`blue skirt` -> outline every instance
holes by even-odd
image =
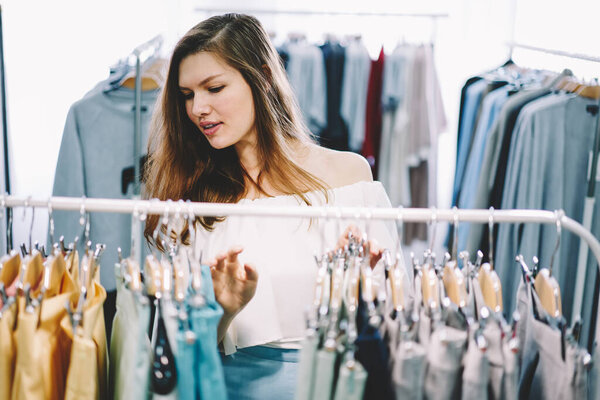
[[[293,400],[297,381],[299,351],[291,349],[279,349],[262,346],[254,346],[249,348],[238,349],[236,353],[228,356],[221,355],[229,400]]]

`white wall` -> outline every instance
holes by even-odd
[[[266,8],[386,12],[449,12],[449,18],[439,22],[434,31],[430,21],[407,18],[313,17],[258,16],[269,30],[276,31],[280,38],[290,31],[306,31],[310,40],[319,40],[324,32],[360,33],[374,57],[382,44],[390,51],[398,40],[428,41],[435,32],[437,66],[449,123],[447,131],[440,138],[438,207],[449,207],[454,169],[455,147],[460,88],[469,76],[502,64],[507,59],[508,49],[504,43],[512,38],[532,44],[600,56],[600,41],[594,40],[598,2],[591,0],[572,0],[568,6],[559,1],[525,0],[516,1],[469,0],[405,2],[341,0],[319,1],[264,0],[260,1],[124,0],[55,0],[51,2],[39,0],[11,0],[2,2],[4,32],[8,118],[12,157],[12,187],[14,195],[50,196],[62,131],[69,106],[108,74],[109,66],[130,52],[134,47],[160,33],[166,36],[166,48],[206,14],[194,11],[195,5],[224,7],[230,10]],[[598,65],[516,50],[513,59],[524,65],[559,70],[569,66],[578,76],[597,77]],[[47,215],[37,211],[33,238],[45,242]],[[21,223],[21,211],[15,221],[15,244],[26,239],[29,223]]]

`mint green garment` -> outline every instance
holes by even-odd
[[[335,392],[334,400],[362,400],[368,374],[364,367],[357,361],[351,361],[350,363],[346,362],[341,366]]]
[[[302,348],[300,352],[299,359],[298,375],[296,387],[295,400],[311,400],[315,376],[315,358],[317,350],[319,338],[317,332],[313,332],[303,339]]]
[[[115,264],[115,272],[117,288],[116,313],[113,322],[110,346],[109,385],[110,398],[116,400],[147,400],[148,396],[149,374],[151,358],[150,344],[147,332],[150,316],[149,302],[145,296],[136,297],[125,285],[119,264]]]
[[[326,349],[322,349],[317,352],[316,360],[315,385],[312,400],[329,400],[331,396],[334,377],[334,370],[337,353]]]

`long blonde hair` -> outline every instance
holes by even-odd
[[[311,200],[304,194],[309,191],[321,191],[327,200],[326,184],[294,162],[295,147],[313,143],[312,135],[306,128],[280,58],[259,21],[252,16],[237,14],[225,14],[204,20],[186,33],[176,45],[171,58],[167,78],[153,119],[148,147],[149,157],[144,176],[146,198],[236,203],[248,193],[248,184],[255,187],[261,194],[269,195],[263,188],[264,178],[268,178],[269,185],[279,193],[296,195],[309,205]],[[257,133],[257,149],[261,170],[256,180],[252,179],[242,165],[233,146],[222,149],[214,149],[199,130],[189,119],[185,111],[185,100],[179,89],[179,67],[183,59],[200,52],[211,52],[239,71],[251,89],[255,112],[255,126]],[[158,223],[158,216],[148,217],[145,233],[147,240],[151,241],[153,231]],[[214,223],[224,218],[201,217],[196,220],[206,229],[213,229]]]

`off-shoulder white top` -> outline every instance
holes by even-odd
[[[334,220],[237,216],[216,224],[212,233],[198,228],[196,246],[202,250],[203,260],[208,260],[236,245],[241,245],[244,249],[239,257],[240,261],[252,264],[258,271],[259,277],[255,296],[234,319],[229,328],[223,343],[226,354],[234,353],[236,349],[258,345],[291,348],[296,348],[305,331],[305,312],[311,303],[315,284],[317,268],[314,255],[334,246],[345,227],[352,223],[365,230],[365,222],[354,220],[344,220],[340,225]],[[322,193],[316,192],[306,193],[313,205],[356,207],[391,207],[388,197],[380,182],[360,182],[329,190],[329,201],[326,205]],[[396,244],[397,232],[394,222],[373,220],[369,224],[370,237],[376,239],[382,247],[393,249]],[[294,206],[306,207],[302,200],[291,194],[253,200],[243,199],[238,204],[253,204],[269,207]],[[383,266],[377,265],[374,275],[383,278]]]

